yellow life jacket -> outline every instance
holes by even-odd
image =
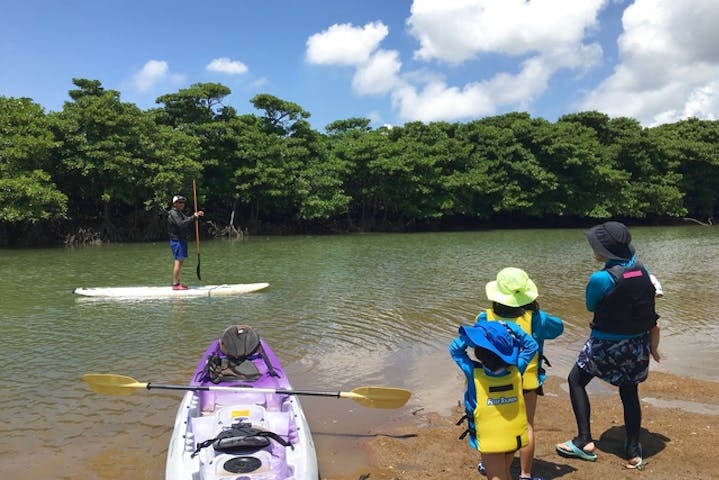
[[[538,370],[539,360],[539,351],[530,361],[523,375],[523,390],[534,390],[539,388],[539,374]],[[532,336],[532,311],[526,311],[523,315],[511,320],[520,326],[524,332],[531,336]],[[491,308],[486,310],[487,320],[503,320],[503,317],[497,316]]]
[[[477,398],[477,402],[474,414],[474,424],[478,451],[485,453],[494,453],[513,452],[528,444],[528,426],[522,387],[522,378],[516,367],[509,367],[508,374],[498,377],[486,375],[482,367],[474,368],[474,382]]]

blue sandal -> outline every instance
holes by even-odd
[[[568,458],[576,458],[581,459],[587,461],[597,461],[597,455],[592,452],[588,452],[578,447],[574,444],[572,440],[570,440],[555,446],[556,452],[561,456]]]

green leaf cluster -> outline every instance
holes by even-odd
[[[189,195],[193,178],[198,181],[201,206],[211,224],[233,223],[257,233],[321,230],[404,230],[461,218],[468,222],[491,222],[511,218],[557,219],[561,217],[583,221],[610,218],[637,220],[692,216],[710,219],[719,211],[719,122],[691,119],[652,128],[642,127],[636,120],[593,112],[569,113],[553,123],[518,111],[464,123],[412,122],[400,126],[372,129],[367,118],[350,118],[331,122],[322,133],[313,129],[307,120],[311,114],[297,104],[263,93],[249,100],[258,113],[239,115],[234,107],[223,104],[231,89],[218,83],[201,83],[158,97],[157,107],[144,111],[120,98],[120,92],[105,89],[98,80],[73,79],[74,87],[61,111],[47,113],[29,98],[0,98],[0,233],[27,225],[60,225],[59,231],[90,227],[109,240],[152,240],[164,238],[164,213],[173,194]],[[8,244],[10,239],[0,237],[0,244]]]

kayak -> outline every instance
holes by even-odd
[[[77,288],[74,291],[75,294],[85,297],[110,298],[123,299],[146,299],[223,296],[241,294],[253,292],[261,290],[269,286],[269,283],[251,283],[249,284],[233,284],[190,286],[185,290],[173,290],[171,286],[149,286],[115,287]]]
[[[239,378],[234,379],[218,375],[217,370],[220,366],[227,367],[227,358],[224,354],[226,334],[212,343],[199,361],[190,386],[231,387],[243,387],[237,392],[223,388],[187,391],[180,403],[168,449],[165,480],[319,480],[319,473],[315,447],[306,418],[297,396],[280,392],[293,389],[278,359],[267,343],[258,337],[258,348],[234,369],[239,371]]]

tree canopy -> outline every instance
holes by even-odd
[[[611,118],[601,112],[582,112],[564,115],[554,123],[519,111],[464,123],[412,122],[400,126],[371,128],[369,119],[356,117],[332,121],[322,133],[311,128],[310,113],[297,104],[263,93],[249,100],[258,113],[241,115],[224,101],[231,89],[219,83],[200,83],[157,98],[158,107],[143,111],[94,79],[76,79],[61,111],[47,113],[33,99],[0,97],[0,244],[28,244],[38,228],[53,232],[52,242],[78,229],[91,229],[104,239],[122,242],[164,239],[164,213],[173,194],[186,193],[194,178],[198,181],[201,205],[211,226],[228,224],[252,232],[398,231],[514,221],[564,225],[608,218],[653,222],[691,216],[710,222],[719,209],[719,122],[692,119],[645,129],[634,118]]]

